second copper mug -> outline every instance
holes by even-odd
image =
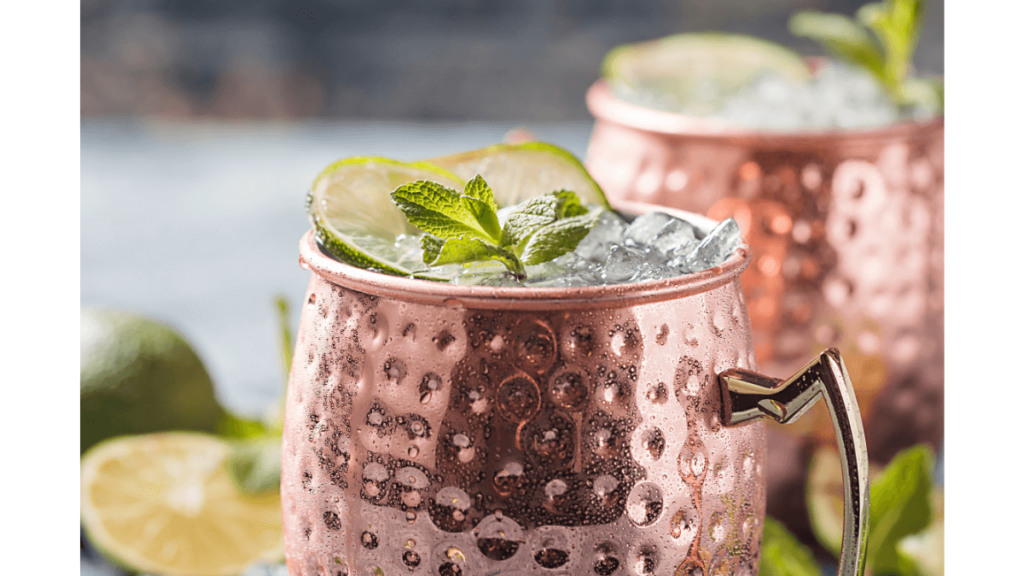
[[[527,288],[457,286],[383,275],[345,265],[324,255],[310,232],[300,244],[300,261],[313,272],[302,314],[288,391],[282,459],[282,500],[288,572],[293,576],[372,576],[414,574],[449,576],[528,575],[757,574],[766,499],[764,416],[788,423],[823,396],[833,417],[845,469],[846,511],[840,574],[847,576],[863,571],[867,517],[867,453],[855,397],[839,352],[829,349],[785,382],[758,375],[740,277],[751,256],[740,248],[720,267],[667,280],[580,288]],[[708,231],[715,222],[696,215],[675,212]],[[655,207],[626,204],[621,207],[637,215]]]

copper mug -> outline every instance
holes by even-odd
[[[757,374],[749,320],[739,280],[752,255],[741,247],[720,267],[667,280],[578,288],[526,288],[457,286],[384,275],[348,266],[325,255],[310,232],[300,242],[300,263],[313,272],[301,318],[287,398],[282,459],[282,502],[288,571],[292,576],[434,574],[442,576],[523,575],[757,574],[766,497],[764,417],[788,423],[823,396],[832,415],[844,467],[846,507],[840,575],[862,574],[868,510],[867,452],[855,396],[839,351],[827,350],[785,382]],[[709,231],[715,222],[697,215],[672,211]],[[622,204],[637,215],[655,206]]]
[[[697,212],[719,220],[733,215],[754,252],[754,260],[742,280],[752,322],[755,350],[761,366],[768,374],[785,375],[802,365],[807,354],[825,347],[841,347],[856,382],[873,457],[884,463],[900,449],[924,441],[938,449],[943,435],[943,224],[944,122],[942,118],[870,129],[770,133],[732,127],[710,120],[633,105],[614,96],[607,83],[599,80],[587,91],[587,104],[596,120],[586,156],[590,172],[613,201],[641,201]],[[797,427],[820,442],[831,442],[829,416],[817,409]]]

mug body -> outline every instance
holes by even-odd
[[[720,267],[685,277],[629,285],[534,289],[455,286],[381,275],[347,266],[324,256],[309,233],[300,244],[302,262],[313,271],[302,313],[288,391],[282,457],[282,501],[288,569],[291,576],[424,574],[472,576],[498,574],[756,574],[765,509],[765,430],[761,422],[728,427],[721,423],[722,397],[716,374],[731,368],[756,369],[748,315],[739,279],[750,258],[742,248]]]
[[[714,124],[710,121],[636,106],[616,99],[604,82],[597,82],[586,95],[596,121],[587,153],[587,168],[613,201],[641,201],[702,213],[718,220],[733,215],[753,251],[753,262],[743,278],[757,357],[765,374],[784,376],[799,368],[808,355],[826,347],[841,347],[862,408],[872,457],[885,462],[899,449],[923,441],[939,447],[943,428],[943,119],[877,129],[783,134],[751,132]],[[831,444],[833,435],[826,411],[818,407],[795,427]]]

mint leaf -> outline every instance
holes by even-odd
[[[525,279],[524,264],[538,264],[552,259],[574,249],[596,223],[602,210],[589,212],[573,191],[561,190],[530,199],[513,208],[504,227],[500,227],[493,191],[481,176],[477,175],[466,184],[462,194],[435,182],[421,180],[400,186],[390,196],[410,223],[427,233],[420,241],[424,263],[431,266],[489,261],[499,261],[518,279]]]
[[[391,198],[402,211],[411,224],[432,235],[444,239],[468,236],[495,243],[500,237],[501,229],[495,211],[483,200],[461,194],[436,182],[422,180],[402,185],[391,193]]]
[[[760,568],[758,572],[759,576],[820,576],[821,570],[809,549],[801,544],[785,527],[782,523],[770,517],[765,517],[761,554]]]
[[[437,259],[445,240],[429,234],[425,234],[421,239],[420,244],[423,251],[423,259],[424,263],[429,265]]]
[[[446,264],[466,264],[478,261],[496,260],[503,264],[511,271],[518,276],[526,276],[522,264],[512,251],[485,242],[477,239],[467,238],[452,238],[444,241],[434,260],[426,263],[433,266],[438,266]],[[424,256],[426,261],[427,254],[425,250]]]
[[[493,192],[489,185],[484,181],[482,177],[478,174],[466,184],[463,194],[482,201],[490,207],[492,211],[496,213],[498,208],[494,198]]]
[[[934,456],[930,448],[922,444],[900,452],[871,484],[867,563],[875,574],[899,574],[903,576],[915,576],[916,570],[908,557],[899,553],[898,544],[905,537],[926,529],[931,523],[933,512],[931,499]]]
[[[885,57],[877,44],[863,27],[849,17],[839,14],[829,14],[812,11],[803,11],[792,16],[789,22],[789,30],[793,35],[811,39],[819,43],[828,51],[838,58],[867,69],[881,81],[885,76]]]
[[[913,55],[917,45],[925,4],[925,0],[886,0],[864,5],[856,13],[856,20],[840,14],[827,14],[811,11],[800,12],[792,16],[789,23],[790,30],[794,35],[813,39],[835,56],[869,71],[887,91],[892,101],[900,106],[920,106],[930,110],[942,110],[942,87],[934,82],[911,86],[908,77],[911,71]]]
[[[281,470],[281,436],[272,436],[259,438],[238,444],[229,455],[225,463],[230,477],[239,490],[248,494],[254,494],[279,490]]]
[[[539,264],[553,259],[575,249],[578,244],[589,232],[597,222],[601,214],[601,210],[595,210],[584,215],[567,218],[555,221],[535,231],[530,237],[521,253],[521,258],[524,264],[529,265]]]
[[[499,245],[504,246],[515,246],[522,249],[529,238],[539,229],[563,218],[578,216],[587,213],[587,209],[581,204],[577,195],[572,191],[560,190],[542,196],[531,198],[521,203],[510,213],[503,229]]]
[[[882,2],[863,5],[857,12],[857,19],[872,30],[882,44],[886,55],[884,78],[886,83],[894,92],[898,92],[902,83],[906,78],[917,41],[917,32],[923,13],[923,0],[887,0]]]

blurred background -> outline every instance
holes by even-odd
[[[430,120],[584,121],[590,118],[583,101],[584,90],[598,77],[602,56],[617,44],[651,39],[673,33],[713,30],[754,34],[812,53],[814,45],[789,35],[786,25],[790,13],[807,8],[853,14],[863,0],[417,0],[297,0],[82,0],[81,107],[83,118],[124,117],[267,119],[316,117]],[[943,73],[943,3],[931,2],[915,62],[922,73]]]

